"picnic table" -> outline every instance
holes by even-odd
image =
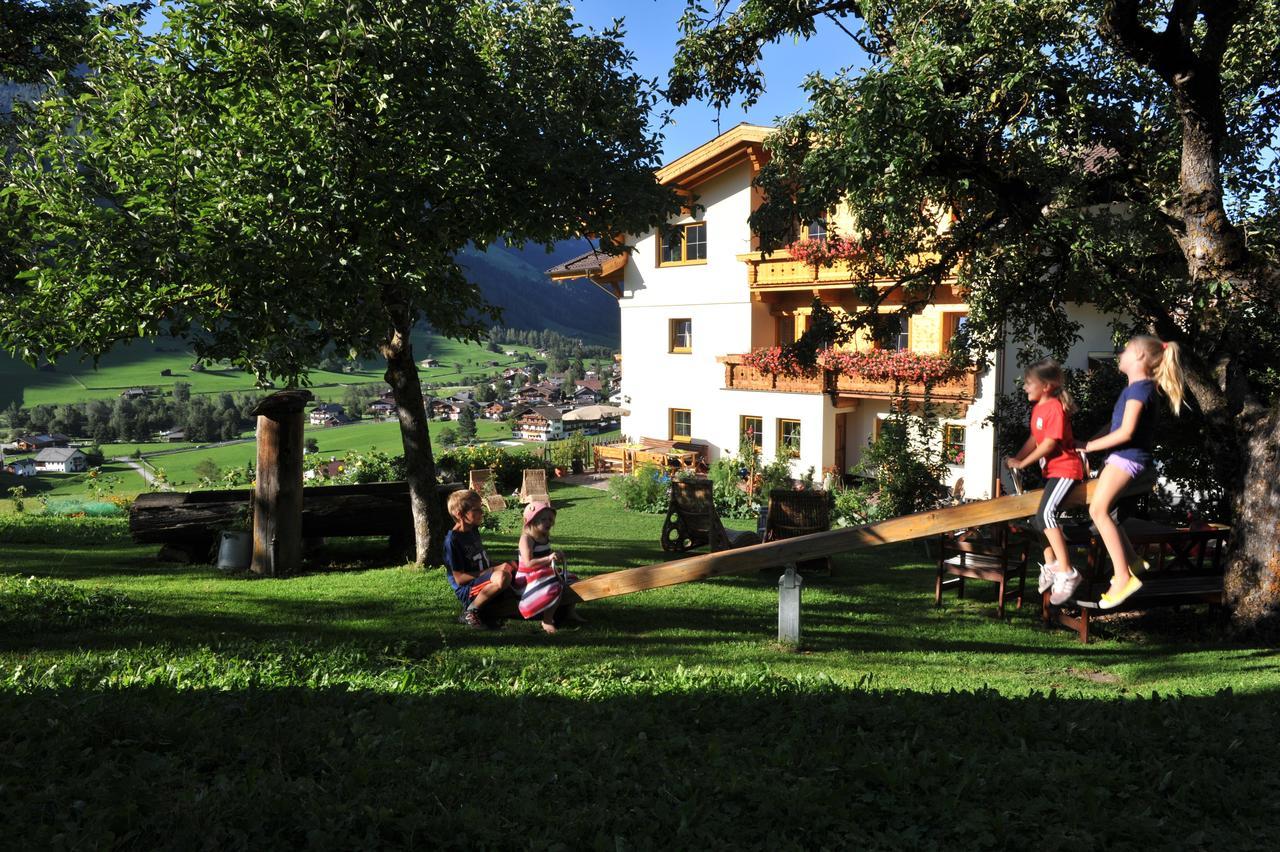
[[[1084,580],[1073,603],[1059,607],[1051,606],[1047,592],[1042,598],[1042,619],[1048,623],[1056,623],[1076,631],[1081,642],[1088,642],[1090,624],[1093,619],[1111,613],[1197,603],[1221,604],[1226,547],[1231,528],[1211,523],[1199,529],[1185,528],[1138,518],[1125,519],[1122,525],[1136,551],[1148,563],[1148,570],[1140,577],[1144,586],[1118,607],[1105,611],[1098,606],[1098,598],[1108,587],[1112,573],[1111,561],[1101,538],[1089,528],[1066,528],[1069,545],[1074,549],[1085,549]]]

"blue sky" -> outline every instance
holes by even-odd
[[[831,74],[848,65],[860,67],[864,57],[847,35],[829,22],[824,22],[816,36],[808,42],[795,43],[790,39],[764,47],[762,66],[766,73],[767,91],[748,113],[736,105],[725,109],[720,116],[720,129],[725,130],[743,121],[759,124],[772,124],[776,118],[801,110],[805,104],[805,94],[801,87],[805,76],[814,71]],[[636,69],[640,74],[665,81],[679,35],[677,23],[686,6],[685,0],[574,0],[577,21],[595,29],[604,29],[618,16],[625,20],[626,44],[637,56]],[[675,123],[664,128],[664,163],[716,136],[715,110],[703,104],[690,104],[675,111],[673,115]]]

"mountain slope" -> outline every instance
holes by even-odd
[[[594,344],[618,347],[620,335],[618,307],[614,298],[586,280],[563,283],[552,283],[545,275],[546,269],[591,249],[587,242],[574,240],[557,244],[549,254],[539,246],[527,246],[522,249],[497,243],[484,252],[469,248],[460,259],[469,279],[478,284],[486,299],[504,310],[501,325],[523,329],[547,329]]]

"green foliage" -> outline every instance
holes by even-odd
[[[12,502],[13,508],[16,513],[23,513],[25,509],[24,499],[27,494],[27,490],[25,486],[14,486],[7,489],[9,495]]]
[[[635,75],[618,30],[590,34],[575,27],[567,6],[546,0],[523,5],[413,1],[397,13],[335,0],[286,0],[266,6],[253,0],[196,0],[168,6],[161,30],[144,34],[138,16],[113,16],[91,37],[85,60],[95,73],[85,86],[51,86],[23,123],[6,183],[7,209],[27,272],[14,322],[4,324],[0,343],[28,359],[80,351],[99,354],[119,339],[185,332],[202,360],[229,360],[259,376],[293,381],[333,350],[369,354],[386,341],[388,316],[402,334],[422,317],[443,335],[479,339],[493,317],[477,287],[463,277],[456,258],[470,244],[483,248],[498,239],[549,243],[584,230],[608,234],[644,231],[674,209],[674,196],[651,180],[659,142],[646,126],[654,96],[649,82]],[[438,68],[427,87],[412,68]]]
[[[495,445],[479,445],[467,447],[460,447],[440,455],[435,459],[441,482],[466,482],[470,471],[476,469],[493,469],[497,488],[504,494],[509,494],[520,487],[525,469],[545,468],[543,462],[531,452],[521,450],[509,451]]]
[[[666,513],[669,502],[670,478],[655,466],[646,464],[635,468],[631,474],[613,476],[609,483],[609,494],[611,498],[620,502],[626,509],[637,512],[656,514]]]
[[[908,415],[900,401],[895,404],[893,412],[882,424],[880,434],[863,452],[855,472],[874,478],[874,497],[847,497],[845,505],[851,510],[861,505],[869,508],[869,520],[877,520],[915,513],[936,506],[945,493],[941,481],[947,469],[940,450],[936,420]]]
[[[473,412],[468,406],[464,406],[460,412],[457,421],[457,429],[459,438],[464,442],[469,442],[475,439],[476,433],[476,420]]]
[[[138,608],[126,595],[107,589],[89,589],[66,581],[13,575],[0,575],[0,635],[18,637],[33,634],[106,627],[122,624],[139,617]]]
[[[568,437],[554,444],[551,448],[551,458],[554,465],[567,471],[574,468],[575,462],[584,467],[593,463],[593,453],[591,445],[586,436],[580,431],[575,431],[570,433]]]

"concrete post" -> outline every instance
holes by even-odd
[[[784,574],[779,579],[778,642],[792,645],[799,645],[801,637],[801,603],[803,580],[796,570],[796,564],[787,564]]]

